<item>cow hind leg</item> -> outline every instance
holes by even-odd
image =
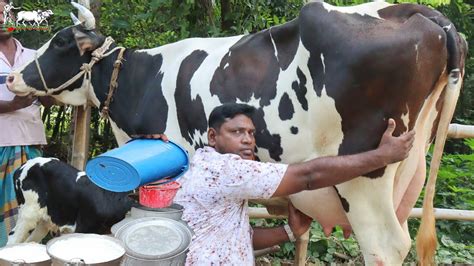
[[[393,178],[398,164],[393,164],[386,167],[384,176],[374,179],[370,179],[363,176],[337,186],[342,197],[348,201],[349,205],[349,210],[347,216],[351,224],[362,251],[366,265],[401,265],[404,259],[408,253],[412,242],[398,220],[393,204]]]

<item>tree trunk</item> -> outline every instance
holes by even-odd
[[[61,128],[60,126],[62,122],[62,120],[64,116],[64,106],[61,106],[60,109],[59,109],[56,117],[54,126],[53,131],[51,136],[51,140],[55,141],[58,140],[58,134],[59,136],[62,134],[59,134]]]
[[[228,31],[232,25],[232,21],[229,19],[230,11],[231,13],[230,6],[230,0],[221,0],[221,27],[222,31]]]

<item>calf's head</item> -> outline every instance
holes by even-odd
[[[91,12],[86,8],[76,3],[72,2],[84,19],[80,22],[71,12],[71,16],[75,25],[63,29],[55,34],[50,40],[37,50],[35,57],[28,63],[10,74],[7,78],[7,87],[14,93],[18,95],[23,96],[30,94],[34,94],[39,96],[50,95],[62,102],[74,105],[82,105],[86,103],[90,93],[88,84],[84,80],[82,76],[68,86],[57,90],[57,88],[69,81],[81,71],[81,67],[91,61],[91,52],[101,45],[104,41],[104,37],[99,35],[94,31],[95,27],[95,20]]]

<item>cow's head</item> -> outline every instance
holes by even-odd
[[[32,93],[39,96],[46,95],[51,95],[60,101],[68,104],[77,105],[82,105],[86,103],[90,94],[88,82],[84,82],[84,78],[81,77],[71,84],[60,90],[54,90],[69,81],[80,72],[82,65],[91,62],[91,52],[101,45],[104,41],[104,37],[99,35],[94,31],[95,27],[95,20],[92,13],[86,8],[76,3],[72,2],[84,19],[80,20],[70,13],[75,25],[63,29],[57,33],[45,44],[37,50],[35,58],[20,68],[10,74],[7,79],[7,86],[14,93],[21,96],[27,95]]]

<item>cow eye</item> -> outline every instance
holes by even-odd
[[[66,45],[66,41],[65,40],[61,38],[57,38],[54,42],[54,45],[59,48],[64,47]]]

